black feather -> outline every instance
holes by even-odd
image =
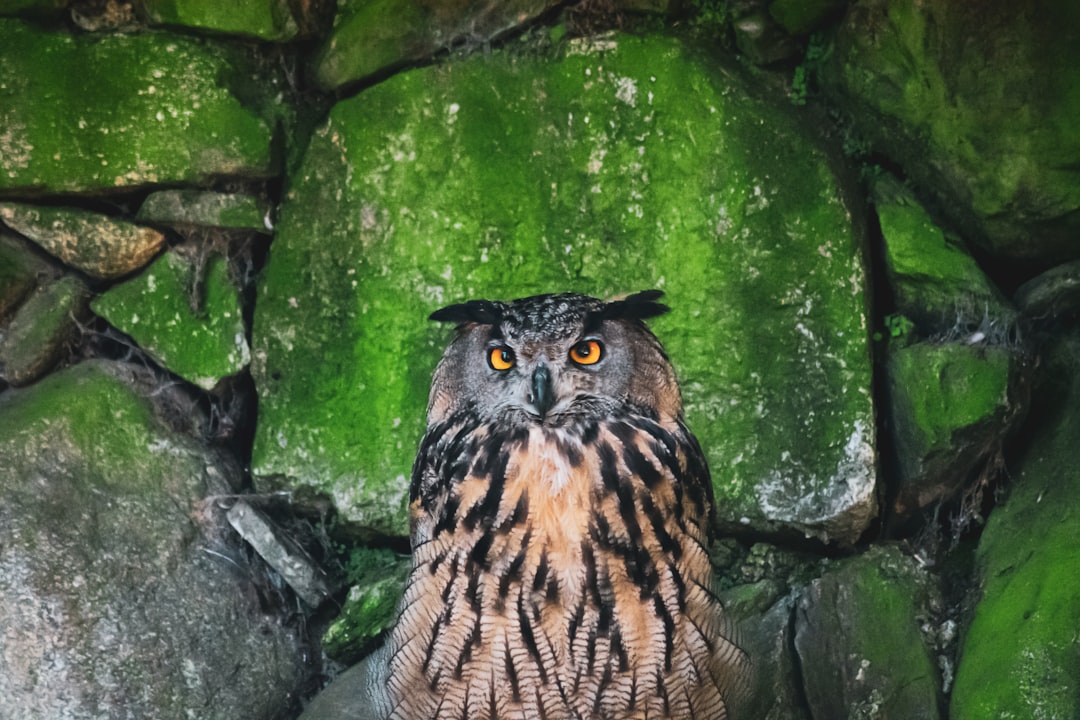
[[[665,294],[658,290],[647,290],[630,295],[623,299],[606,303],[600,308],[589,313],[584,324],[586,333],[597,330],[604,320],[634,320],[641,321],[668,313],[670,307],[656,301]]]
[[[485,300],[471,300],[464,303],[450,305],[434,312],[429,316],[430,320],[439,322],[474,323],[489,325],[496,325],[501,321],[505,307],[502,303]]]

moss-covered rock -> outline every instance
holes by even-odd
[[[1040,323],[1052,322],[1058,319],[1066,319],[1075,316],[1080,308],[1080,261],[1072,261],[1055,267],[1031,279],[1018,288],[1013,300],[1022,313],[1030,320]]]
[[[1007,500],[992,511],[976,554],[978,586],[982,593],[964,637],[951,704],[951,717],[955,720],[1042,718],[1063,720],[1080,716],[1080,580],[1075,568],[1080,550],[1080,470],[1076,460],[1080,426],[1080,387],[1077,360],[1080,355],[1080,333],[1074,330],[1045,355],[1049,358],[1041,406],[1031,415],[1040,420],[1032,429],[1030,446],[1011,466],[1012,481]]]
[[[48,263],[33,254],[24,242],[0,229],[0,323],[4,320],[21,301],[36,287],[41,277],[52,273]]]
[[[848,110],[854,132],[897,163],[920,187],[934,192],[942,210],[968,238],[1001,255],[1026,258],[1080,256],[1080,117],[1080,44],[1075,42],[1075,29],[1080,26],[1080,5],[1072,0],[1052,0],[1035,6],[1000,0],[975,3],[908,0],[858,0],[836,33],[833,52],[822,62],[821,84],[830,99]]]
[[[225,229],[243,229],[264,233],[272,232],[271,209],[265,201],[257,197],[243,194],[192,190],[164,190],[149,194],[137,212],[137,218],[142,221],[184,227],[192,226]]]
[[[872,195],[884,240],[885,261],[898,312],[914,321],[921,334],[942,336],[954,332],[956,328],[994,324],[1005,332],[1015,324],[1016,314],[957,239],[946,235],[910,191],[891,175],[881,175],[875,180]]]
[[[248,580],[239,588],[235,568],[244,559],[200,500],[209,492],[228,492],[239,484],[241,470],[234,461],[190,438],[167,430],[147,398],[161,399],[169,393],[147,383],[131,366],[90,361],[51,375],[30,387],[0,393],[0,524],[5,535],[0,547],[0,615],[5,621],[0,638],[0,695],[4,717],[57,718],[146,717],[162,720],[247,718],[276,719],[303,682],[298,648],[283,623],[247,605],[243,594],[256,592]]]
[[[132,338],[166,368],[207,390],[213,389],[222,378],[238,373],[250,364],[250,356],[239,291],[230,279],[226,259],[216,254],[200,260],[189,257],[187,253],[174,250],[164,255],[137,277],[112,288],[92,301],[93,310]]]
[[[955,343],[918,343],[902,347],[895,344],[888,351],[888,374],[890,397],[890,415],[898,464],[898,483],[894,509],[902,515],[949,497],[962,487],[973,469],[989,457],[1000,452],[1005,434],[1025,408],[1019,388],[1022,357],[1009,348]]]
[[[554,0],[507,0],[495,3],[478,0],[339,0],[332,34],[315,60],[315,78],[324,89],[331,90],[366,78],[406,62],[420,60],[466,39],[472,42],[487,42],[510,29],[533,19],[558,3]]]
[[[848,718],[852,720],[871,720],[880,718],[939,719],[941,681],[935,664],[933,643],[923,636],[922,627],[930,621],[932,605],[939,601],[933,582],[913,560],[894,548],[878,547],[859,557],[838,563],[837,567],[811,583],[799,601],[796,614],[794,647],[799,656],[806,696],[813,718]]]
[[[449,333],[425,319],[435,308],[468,298],[508,299],[542,292],[579,291],[603,297],[658,286],[675,311],[652,322],[681,376],[689,420],[711,461],[720,519],[726,526],[791,531],[847,541],[857,538],[875,512],[874,444],[861,228],[857,209],[847,206],[829,158],[792,118],[788,101],[768,102],[748,92],[740,76],[673,39],[622,37],[569,48],[565,56],[541,60],[498,53],[400,74],[338,105],[313,138],[302,166],[292,181],[256,300],[253,367],[261,398],[252,469],[264,481],[274,475],[333,496],[347,519],[382,533],[405,534],[409,468],[422,431],[430,375]]]
[[[223,33],[243,35],[271,41],[289,41],[297,35],[298,26],[287,0],[232,0],[225,2],[214,0],[140,0],[143,11],[151,23],[186,27]]]
[[[407,562],[393,569],[387,576],[355,585],[350,591],[339,616],[327,629],[322,638],[323,648],[327,655],[338,662],[347,663],[355,662],[386,629],[393,625],[397,615],[397,608],[403,593],[408,566]]]
[[[83,282],[74,276],[69,275],[40,287],[21,305],[8,325],[0,331],[0,378],[15,386],[28,385],[53,368],[71,345],[78,330],[78,322],[88,314],[89,291]]]
[[[11,228],[30,239],[46,251],[69,265],[95,278],[108,279],[120,277],[143,267],[165,244],[165,236],[157,230],[95,213],[74,209],[46,207],[12,203],[0,204],[0,219]]]
[[[241,86],[244,100],[253,102],[262,91],[241,57],[219,46],[168,33],[143,34],[79,35],[43,30],[21,21],[0,19],[0,190],[67,192],[91,192],[161,183],[202,183],[220,175],[262,177],[272,175],[271,122],[262,116],[262,109],[246,105],[235,90]]]

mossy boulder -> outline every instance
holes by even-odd
[[[0,329],[0,378],[15,386],[26,385],[36,380],[55,366],[73,344],[79,329],[79,322],[88,315],[89,290],[82,281],[70,274],[52,282],[43,284],[24,301],[5,328]]]
[[[860,0],[851,7],[835,35],[832,52],[822,61],[820,80],[828,99],[848,111],[853,133],[898,164],[918,186],[931,192],[940,208],[966,237],[997,255],[1019,258],[1080,257],[1080,91],[1080,45],[1074,39],[1080,23],[1080,5],[1073,0],[1051,0],[1035,6],[1000,0],[975,3],[908,0]]]
[[[266,234],[272,232],[271,209],[267,202],[255,196],[236,193],[223,193],[193,190],[163,190],[149,194],[138,210],[137,217],[140,221],[164,224],[186,228],[197,227],[237,230],[250,230]]]
[[[247,36],[270,41],[289,41],[298,34],[298,26],[287,0],[232,0],[225,2],[214,0],[141,0],[142,11],[151,23],[193,28],[215,32]],[[296,3],[300,7],[306,3]]]
[[[219,45],[169,33],[91,35],[44,30],[19,20],[0,19],[0,191],[86,193],[164,183],[203,183],[220,176],[268,177],[275,170],[271,147],[273,120],[259,96],[265,94],[254,71],[241,55]]]
[[[405,535],[408,474],[423,429],[428,385],[450,331],[425,319],[435,308],[470,298],[509,299],[543,292],[578,291],[602,297],[649,288],[662,288],[674,312],[652,322],[681,376],[689,424],[698,434],[712,467],[720,521],[727,527],[814,535],[832,540],[855,541],[875,512],[874,429],[860,210],[848,204],[830,157],[792,117],[788,101],[758,98],[738,73],[673,38],[613,37],[542,59],[499,52],[403,73],[336,105],[313,139],[287,196],[256,299],[253,371],[261,396],[252,470],[264,487],[271,481],[332,495],[346,519],[379,533]]]
[[[238,373],[250,364],[250,354],[239,291],[230,278],[226,259],[215,252],[201,258],[193,256],[191,247],[185,252],[174,250],[165,254],[138,276],[105,292],[92,302],[93,310],[132,338],[164,367],[207,390],[213,389],[222,378]]]
[[[1080,577],[1075,570],[1080,551],[1080,470],[1076,461],[1077,443],[1080,438],[1080,386],[1077,363],[1080,352],[1080,334],[1074,329],[1045,353],[1047,369],[1038,408],[1033,408],[1032,417],[1040,420],[1031,427],[1031,444],[1010,466],[1012,479],[1006,500],[992,511],[979,543],[976,558],[979,599],[971,623],[964,634],[949,717],[958,720],[1041,718],[1061,720],[1080,717]]]
[[[507,0],[495,3],[477,0],[339,0],[332,33],[315,60],[314,76],[321,87],[329,90],[360,81],[408,62],[422,59],[465,40],[473,43],[490,41],[506,31],[534,19],[558,3],[554,0]]]
[[[915,561],[891,547],[877,547],[861,556],[841,562],[807,588],[799,600],[795,618],[794,648],[798,654],[810,717],[823,718],[932,720],[941,717],[941,682],[934,655],[934,638],[923,636],[923,626],[929,626],[935,606],[941,607],[933,581]]]
[[[884,258],[898,313],[912,320],[921,335],[941,337],[984,328],[983,332],[994,329],[996,335],[1006,335],[1015,327],[1016,313],[962,245],[960,239],[944,232],[910,190],[892,176],[887,174],[877,177],[873,185],[872,194],[884,241]]]
[[[1000,454],[1006,433],[1026,408],[1021,382],[1024,356],[1011,348],[957,343],[940,344],[927,342],[901,346],[895,342],[889,349],[887,370],[890,396],[890,417],[896,453],[898,487],[894,489],[894,510],[903,515],[950,497],[970,479],[971,472],[987,460]]]
[[[0,322],[2,322],[37,285],[39,281],[48,275],[55,274],[47,262],[35,255],[22,240],[0,229]]]
[[[244,557],[203,499],[209,493],[234,492],[242,476],[239,465],[222,454],[168,428],[148,398],[161,401],[170,394],[132,366],[92,360],[48,376],[31,387],[0,393],[0,524],[5,536],[0,548],[0,615],[5,621],[0,638],[0,695],[4,717],[57,718],[146,717],[161,720],[247,718],[276,719],[302,683],[303,671],[296,643],[278,616],[266,615],[243,599],[256,593],[250,579],[239,581],[235,570]]]
[[[5,224],[31,240],[45,251],[67,264],[93,277],[101,279],[115,279],[145,266],[164,245],[165,237],[160,231],[100,214],[77,209],[48,207],[13,203],[0,204],[0,218]]]

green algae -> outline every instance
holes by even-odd
[[[108,290],[92,302],[93,310],[133,338],[137,343],[166,368],[207,390],[213,389],[222,378],[240,372],[251,362],[239,293],[229,278],[226,260],[219,255],[212,255],[207,262],[202,279],[196,279],[198,269],[194,261],[173,250],[164,255],[137,277]]]
[[[1041,718],[1062,720],[1080,715],[1080,634],[1080,579],[1074,569],[1080,549],[1080,474],[1075,461],[1077,440],[1080,436],[1075,410],[1080,399],[1080,384],[1076,380],[1076,359],[1080,354],[1080,340],[1074,330],[1046,353],[1050,396],[1044,397],[1030,447],[1013,464],[1009,494],[1004,503],[993,509],[979,543],[976,560],[981,595],[963,641],[951,706],[951,717],[956,720]]]
[[[232,88],[237,86],[243,61],[220,46],[167,33],[93,36],[44,31],[18,20],[0,19],[0,191],[91,192],[159,183],[202,183],[224,174],[263,178],[272,174],[271,121],[242,103]],[[243,73],[244,94],[259,94],[259,84]]]
[[[450,333],[425,318],[441,305],[476,297],[507,299],[541,292],[580,291],[603,297],[654,287],[663,289],[675,311],[653,323],[681,375],[689,421],[710,456],[721,520],[732,527],[751,522],[851,540],[873,513],[873,428],[860,229],[846,205],[826,155],[792,120],[784,102],[773,105],[747,93],[738,75],[669,38],[624,38],[570,47],[564,58],[519,60],[504,53],[403,73],[337,105],[315,135],[286,200],[256,303],[253,372],[261,394],[252,470],[263,479],[276,476],[332,494],[348,519],[384,533],[405,534],[408,468],[422,431],[430,374]]]

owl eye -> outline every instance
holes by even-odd
[[[488,362],[492,369],[499,371],[506,371],[513,367],[515,363],[515,357],[513,352],[510,348],[503,346],[498,346],[490,350],[488,357]]]
[[[603,351],[602,346],[597,340],[585,340],[574,345],[571,349],[569,355],[571,360],[580,365],[592,365],[597,363],[601,359]]]

